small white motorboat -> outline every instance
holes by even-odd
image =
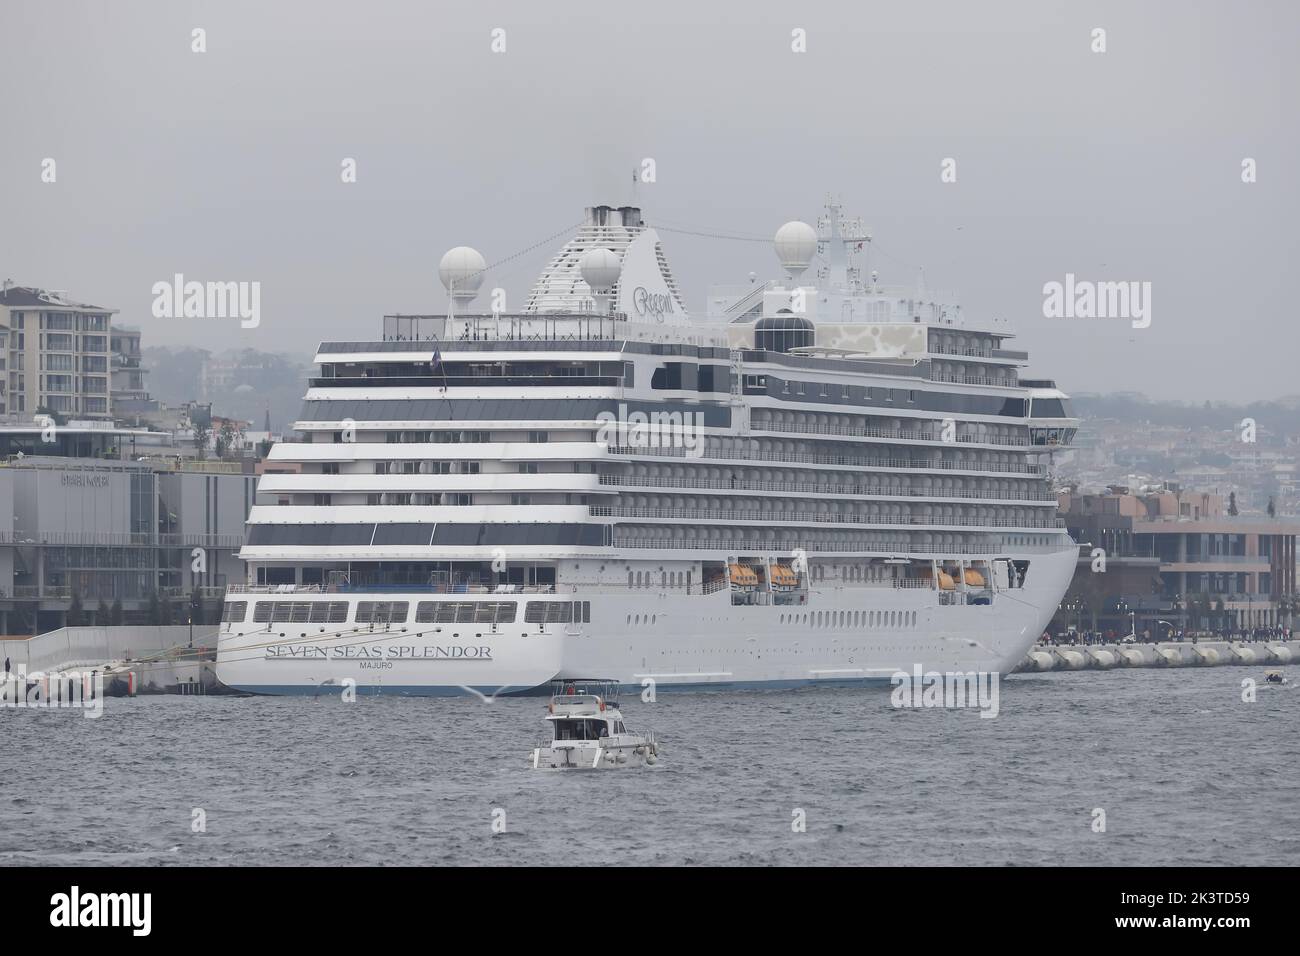
[[[659,747],[653,735],[632,733],[627,730],[615,699],[616,685],[593,686],[570,682],[562,685],[551,697],[546,720],[550,729],[550,741],[541,743],[531,752],[532,768],[542,770],[597,770],[654,765],[658,761]]]

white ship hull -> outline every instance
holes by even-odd
[[[648,588],[611,593],[549,594],[546,599],[590,601],[590,623],[568,624],[345,626],[290,624],[223,624],[219,638],[217,677],[231,688],[261,694],[377,693],[428,696],[468,693],[517,693],[545,687],[553,679],[601,679],[639,687],[650,679],[658,689],[788,687],[822,683],[879,682],[920,665],[923,670],[1009,673],[1039,637],[1058,606],[1075,568],[1074,550],[1026,555],[1033,565],[1023,587],[998,592],[989,605],[940,604],[938,591],[922,588],[832,586],[814,590],[812,603],[797,606],[735,605],[727,588],[703,595]],[[416,602],[434,597],[427,592],[383,593],[384,600]],[[374,599],[376,594],[329,595],[321,598]]]

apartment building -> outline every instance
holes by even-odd
[[[42,410],[82,420],[111,419],[110,382],[110,347],[111,317],[116,310],[75,302],[64,292],[19,286],[6,281],[0,289],[0,327],[3,331],[3,414],[29,419]]]
[[[1072,537],[1083,546],[1073,583],[1063,600],[1057,623],[1127,633],[1132,629],[1165,638],[1171,629],[1235,630],[1291,625],[1297,603],[1296,549],[1300,520],[1231,514],[1221,495],[1187,490],[1169,481],[1161,490],[1133,492],[1117,485],[1104,494],[1061,493],[1058,508]],[[1095,548],[1105,552],[1105,573],[1095,573]]]

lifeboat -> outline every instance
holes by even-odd
[[[731,586],[745,588],[757,587],[759,580],[757,574],[752,568],[739,564],[729,564]]]
[[[956,587],[955,581],[951,575],[943,571],[938,571],[938,585],[940,590],[954,590]]]
[[[770,578],[773,586],[782,589],[793,589],[799,586],[799,576],[787,565],[776,564],[771,567]]]
[[[969,587],[981,588],[985,587],[985,580],[982,574],[977,570],[968,568],[965,572],[964,577],[965,584]]]

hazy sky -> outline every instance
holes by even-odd
[[[382,313],[445,310],[436,262],[449,246],[472,244],[494,263],[580,220],[585,204],[626,201],[634,165],[653,157],[658,181],[639,187],[647,220],[764,238],[789,218],[815,219],[827,190],[872,226],[882,282],[913,283],[918,263],[932,286],[958,291],[971,318],[1008,318],[1033,356],[1031,371],[1077,391],[1138,390],[1168,398],[1265,399],[1296,392],[1297,310],[1283,290],[1297,256],[1300,3],[1279,2],[1000,3],[536,2],[84,2],[1,0],[0,82],[7,130],[0,154],[0,275],[120,310],[118,321],[145,329],[145,343],[308,352],[318,340],[378,338]],[[708,285],[779,274],[770,246],[663,233],[667,254],[691,309],[701,310]],[[1126,320],[1043,319],[1043,285],[1070,272],[1087,279],[1152,282],[1152,326],[1134,330]],[[230,319],[153,319],[151,285],[180,271],[189,279],[261,282],[262,325],[251,330]],[[558,240],[492,271],[484,285],[504,287],[517,308]],[[358,182],[339,181],[343,158],[356,158]],[[943,158],[957,160],[957,183],[939,181]],[[206,29],[207,53],[191,53],[192,28]],[[791,53],[792,29],[807,30],[807,53]],[[1243,158],[1257,160],[1258,182],[1241,182]],[[1092,53],[1092,29],[1105,28],[1107,52]],[[40,181],[44,158],[56,159],[57,182]],[[490,33],[506,30],[506,53],[493,54]]]

